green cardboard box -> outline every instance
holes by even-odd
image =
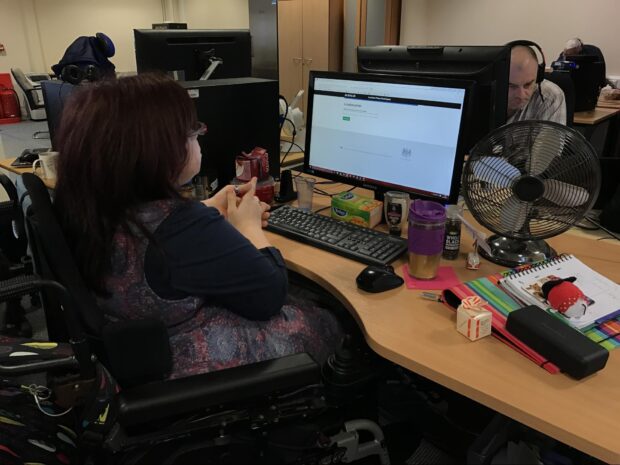
[[[361,196],[352,192],[342,192],[332,197],[331,206],[331,216],[340,220],[371,228],[378,224],[381,220],[382,214],[382,202],[368,197]]]

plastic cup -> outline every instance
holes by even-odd
[[[304,177],[299,176],[295,178],[295,183],[297,194],[298,208],[307,211],[311,211],[312,207],[313,191],[315,183],[316,182],[314,178]]]

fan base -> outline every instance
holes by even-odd
[[[509,238],[504,236],[495,235],[486,240],[493,253],[489,254],[478,246],[478,252],[485,258],[494,263],[509,267],[515,267],[521,265],[533,263],[555,257],[557,255],[556,251],[552,248],[543,240],[522,240]]]

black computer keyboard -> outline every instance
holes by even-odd
[[[321,214],[305,211],[286,205],[271,212],[268,222],[267,230],[366,264],[378,264],[382,265],[390,263],[407,250],[407,243],[405,239],[335,219]]]

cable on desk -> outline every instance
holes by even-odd
[[[332,197],[341,193],[341,192],[335,193],[329,193],[315,187],[314,190],[314,192],[320,195],[322,195]],[[353,186],[348,189],[348,190],[342,192],[349,192],[350,192],[357,187],[355,186]]]
[[[589,216],[585,216],[584,218],[608,234],[613,238],[619,241],[620,241],[620,236],[609,230],[593,219],[588,217]],[[604,238],[600,238],[597,240],[606,239]]]
[[[291,145],[296,146],[299,150],[299,152],[304,153],[305,153],[304,149],[297,143],[291,142]]]
[[[280,161],[281,166],[284,163],[292,148],[295,140],[296,133],[296,128],[293,122],[288,118],[284,118],[284,121],[289,121],[292,126],[293,129],[292,136],[289,146],[283,157]]]

